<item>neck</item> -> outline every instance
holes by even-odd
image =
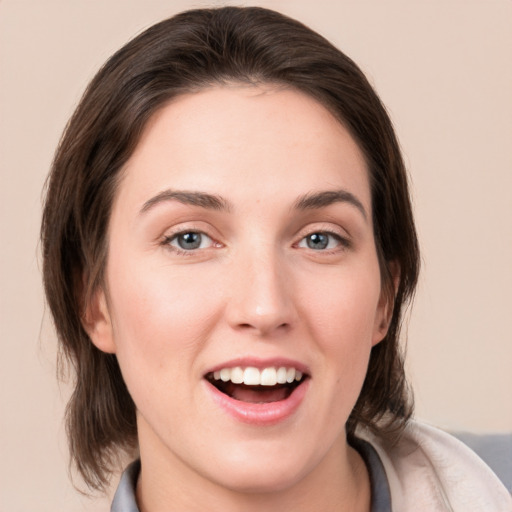
[[[370,485],[369,476],[364,462],[358,453],[346,443],[343,435],[323,459],[307,474],[298,476],[287,486],[280,489],[261,489],[260,491],[229,488],[199,474],[180,460],[174,459],[168,455],[156,460],[151,457],[145,457],[144,449],[141,445],[141,470],[136,491],[138,505],[141,512],[162,512],[170,510],[185,510],[192,512],[208,510],[212,512],[259,512],[263,510],[285,512],[309,512],[319,510],[323,512],[368,512],[370,508]]]

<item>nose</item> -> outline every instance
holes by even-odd
[[[231,291],[226,314],[229,323],[233,329],[248,332],[260,337],[271,336],[288,331],[292,328],[297,319],[297,315],[292,291],[293,284],[285,265],[274,251],[268,249],[265,254],[240,256],[240,260],[231,267]]]

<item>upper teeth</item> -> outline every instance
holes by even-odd
[[[235,384],[271,386],[278,384],[290,383],[301,380],[303,375],[302,372],[294,368],[278,367],[280,368],[268,367],[260,370],[254,367],[234,367],[232,368],[223,368],[213,373],[213,379],[225,382],[230,381]]]

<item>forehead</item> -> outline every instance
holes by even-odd
[[[327,109],[314,99],[298,91],[272,86],[259,86],[231,85],[206,89],[199,92],[178,96],[154,114],[146,126],[135,150],[125,167],[120,192],[124,194],[127,188],[140,197],[139,201],[163,188],[194,189],[217,193],[228,191],[239,195],[241,200],[264,196],[281,189],[299,195],[316,189],[345,188],[356,192],[366,207],[370,208],[370,196],[367,167],[362,152],[347,130]]]

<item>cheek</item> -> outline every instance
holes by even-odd
[[[131,265],[119,266],[109,273],[109,289],[112,299],[111,306],[116,352],[127,381],[133,380],[134,376],[149,383],[157,383],[158,379],[173,381],[186,377],[185,372],[190,372],[190,365],[208,337],[208,332],[214,327],[220,303],[213,293],[205,293],[202,276],[192,272],[185,273],[173,271],[172,267],[149,268],[139,264],[135,272]]]
[[[366,342],[371,343],[374,329],[375,320],[379,313],[380,287],[380,275],[378,269],[363,267],[359,270],[353,267],[332,272],[327,276],[315,280],[308,278],[301,287],[302,303],[311,318],[310,327],[315,330],[315,338],[324,339],[336,347],[345,344],[358,345]],[[322,287],[311,285],[313,281],[325,283]]]
[[[328,365],[326,369],[334,386],[333,393],[337,393],[341,400],[346,400],[348,391],[354,402],[358,395],[366,374],[369,357],[373,343],[375,326],[379,311],[380,287],[380,272],[370,267],[365,267],[360,273],[354,267],[348,272],[333,272],[329,279],[322,279],[328,285],[323,289],[309,287],[308,293],[304,293],[302,317],[308,319],[307,325],[313,339],[317,340],[321,356]]]

